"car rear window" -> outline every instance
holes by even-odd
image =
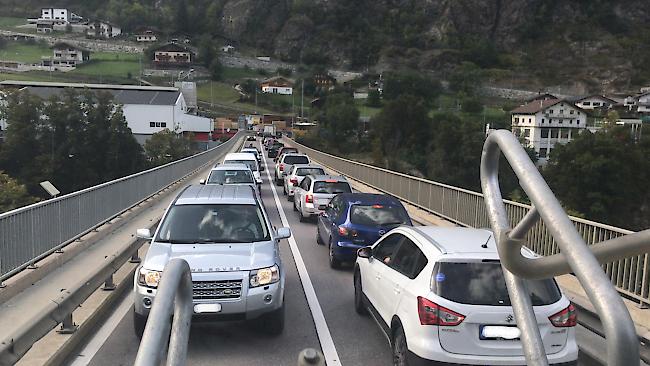
[[[256,161],[252,160],[228,160],[224,161],[224,164],[244,164],[248,166],[251,171],[257,171],[257,166]]]
[[[474,305],[507,306],[511,305],[501,266],[497,260],[488,262],[439,262],[434,269],[432,284],[432,291],[443,298],[459,303]],[[561,299],[561,294],[553,278],[543,280],[526,280],[533,306],[539,306],[552,304]]]
[[[321,168],[299,168],[297,169],[296,170],[296,175],[300,176],[313,175],[324,175],[325,173],[323,169]]]
[[[290,155],[284,157],[283,161],[285,164],[289,164],[293,165],[298,164],[305,164],[309,163],[309,160],[307,156],[303,156],[299,155],[296,156]]]
[[[350,219],[351,223],[356,224],[370,226],[387,225],[391,225],[408,223],[408,217],[404,209],[398,206],[372,205],[353,205],[350,210]]]
[[[210,173],[207,184],[227,184],[250,183],[254,183],[253,178],[250,171],[244,170],[215,170]]]
[[[313,188],[313,193],[334,194],[346,193],[350,193],[351,189],[348,183],[344,182],[336,181],[332,182],[324,181],[315,181]]]
[[[286,148],[286,147],[282,149],[281,148],[281,153],[296,153],[299,151],[295,148]],[[285,145],[279,145],[281,146],[285,147],[283,146]]]

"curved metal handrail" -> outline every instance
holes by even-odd
[[[164,268],[156,296],[147,322],[134,365],[139,366],[159,366],[168,340],[169,340],[166,366],[185,365],[193,307],[191,270],[187,262],[182,259],[172,259]]]
[[[609,365],[639,365],[639,344],[633,321],[620,296],[603,271],[599,262],[606,262],[650,251],[650,229],[597,244],[589,248],[581,237],[547,184],[514,135],[505,129],[490,133],[484,145],[481,162],[481,182],[490,223],[495,235],[508,290],[517,322],[522,332],[522,342],[528,365],[548,365],[547,361],[530,299],[523,279],[546,278],[571,272],[575,274],[595,307],[604,326]],[[531,200],[533,207],[519,223],[512,229],[503,203],[498,181],[498,170],[501,151],[518,177],[521,186]],[[561,250],[560,254],[528,260],[520,254],[524,235],[541,217]]]

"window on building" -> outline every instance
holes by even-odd
[[[574,110],[570,110],[570,114],[574,114],[575,111]]]
[[[586,101],[582,103],[584,107],[585,106],[590,106],[591,104],[591,102],[588,102]]]
[[[553,138],[558,138],[559,134],[559,129],[557,128],[552,128],[550,132],[550,138],[555,139]]]
[[[549,129],[547,128],[542,128],[541,131],[541,137],[544,138],[548,138],[549,134]]]
[[[154,122],[150,122],[150,127],[157,127],[155,125],[157,124]]]
[[[515,117],[514,120],[515,123],[518,123],[519,122],[519,118],[517,117]]]
[[[602,104],[599,102],[593,102],[593,106],[596,106],[594,107],[599,106]]]
[[[532,123],[532,118],[529,118],[528,122],[531,123]]]
[[[545,119],[543,117],[541,121],[542,124],[545,123]]]
[[[547,150],[546,148],[542,148],[541,150],[540,148],[539,154],[539,158],[546,158],[547,156]]]
[[[553,114],[554,112],[553,108],[552,110],[551,108],[549,111],[550,114]]]
[[[523,136],[525,137],[529,137],[530,135],[530,129],[524,129],[523,132]]]
[[[166,122],[161,122],[160,124],[162,125],[160,127],[166,128]]]
[[[561,138],[566,139],[570,138],[569,137],[569,133],[570,129],[568,128],[564,128],[560,130],[561,136]]]
[[[572,118],[569,122],[569,124],[573,124],[573,120]]]
[[[560,123],[558,124],[563,124],[563,120],[561,119],[560,118],[558,122]]]
[[[560,109],[559,113],[562,114],[564,114],[564,110],[562,109]]]

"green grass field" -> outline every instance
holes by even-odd
[[[239,93],[229,84],[221,82],[210,82],[198,84],[197,89],[197,99],[208,103],[212,102],[216,104],[224,105],[232,108],[250,112],[256,111],[259,113],[273,113],[275,112],[267,108],[259,107],[255,107],[255,105],[251,103],[243,103],[239,102]]]
[[[27,23],[26,18],[8,17],[0,17],[0,29],[12,29],[16,27],[17,26],[24,25]]]
[[[223,80],[234,81],[232,80],[242,81],[242,79],[250,78],[259,79],[263,79],[267,77],[260,75],[257,71],[252,69],[240,68],[224,67],[223,72]]]
[[[355,105],[356,105],[361,117],[373,117],[381,111],[381,108],[379,108],[369,107],[365,105],[366,101],[366,99],[355,99]]]
[[[28,63],[40,63],[42,56],[48,56],[52,55],[52,50],[46,46],[38,43],[32,44],[25,44],[27,43],[9,41],[4,48],[0,49],[0,60],[7,61],[14,61]]]

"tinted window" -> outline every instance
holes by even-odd
[[[404,236],[400,234],[392,234],[380,242],[377,246],[373,248],[373,257],[381,261],[386,264],[390,264],[393,257],[393,253]]]
[[[250,171],[244,170],[216,170],[211,172],[207,182],[209,184],[226,184],[249,183],[254,183],[253,178]]]
[[[243,153],[251,153],[255,155],[257,158],[258,154],[258,151],[254,149],[248,149],[246,150],[242,150]]]
[[[437,295],[452,301],[465,304],[480,305],[507,306],[511,305],[500,262],[474,262],[466,263],[442,262],[437,264],[433,274],[432,289]],[[538,306],[551,304],[556,302],[562,297],[553,279],[544,280],[526,280],[533,306]]]
[[[286,164],[293,164],[291,165],[300,164],[305,164],[309,163],[309,159],[305,156],[294,156],[290,155],[284,157],[283,162]]]
[[[263,241],[270,240],[269,232],[260,208],[255,205],[178,205],[172,207],[166,216],[156,239],[159,242],[184,243],[230,243]]]
[[[223,162],[225,163],[223,164],[244,164],[248,166],[251,171],[257,171],[257,165],[256,161],[252,160],[228,160]]]
[[[350,211],[350,219],[351,223],[356,224],[369,226],[390,225],[408,223],[408,217],[405,211],[402,207],[396,206],[370,205],[372,206],[353,205]]]
[[[418,247],[408,238],[404,237],[393,259],[389,265],[392,268],[412,279],[416,277],[426,265],[427,259]]]
[[[297,168],[296,171],[296,175],[300,176],[313,175],[324,175],[325,173],[323,169],[321,168]]]
[[[313,193],[334,194],[346,193],[350,193],[351,189],[348,183],[335,181],[336,182],[320,181],[315,181],[313,189]]]

